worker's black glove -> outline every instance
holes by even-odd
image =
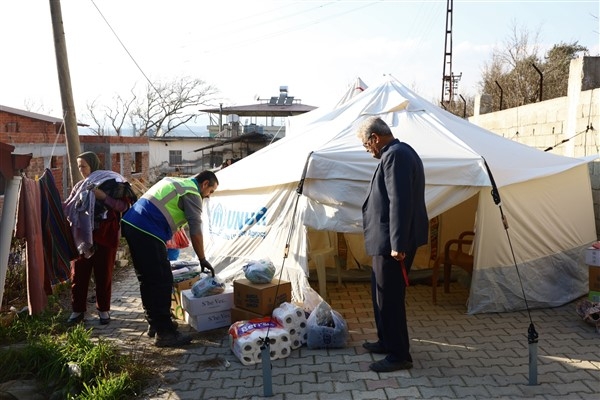
[[[210,263],[204,258],[205,259],[200,259],[201,272],[205,272],[206,269],[210,271],[212,275],[213,278],[215,275],[214,269]]]

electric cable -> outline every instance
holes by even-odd
[[[96,4],[94,0],[90,0],[106,24],[129,57],[134,64],[146,80],[150,86],[157,94],[161,101],[165,104],[166,102],[161,93],[152,82],[128,49],[122,41],[119,36]],[[187,128],[190,132],[195,134],[184,121],[182,125]]]

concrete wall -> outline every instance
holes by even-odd
[[[600,156],[600,57],[583,57],[571,61],[567,96],[514,108],[500,111],[485,113],[488,102],[484,95],[476,100],[475,115],[469,121],[506,138],[555,154],[575,157]],[[589,163],[597,233],[600,239],[600,159]]]

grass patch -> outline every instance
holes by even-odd
[[[70,283],[53,286],[53,294],[48,297],[48,303],[43,312],[30,316],[27,310],[26,270],[23,241],[13,239],[3,300],[0,309],[0,349],[0,383],[18,379],[35,380],[39,387],[39,392],[47,398],[76,399],[134,399],[152,379],[156,378],[157,368],[152,361],[154,357],[135,347],[124,349],[103,338],[92,339],[92,328],[86,330],[84,325],[68,326],[66,321],[70,312]]]
[[[0,382],[16,379],[36,379],[40,384],[40,390],[45,393],[60,393],[60,398],[77,399],[129,399],[140,393],[147,381],[152,378],[153,372],[140,361],[143,355],[135,352],[125,355],[112,343],[100,338],[95,341],[91,340],[91,329],[87,330],[80,324],[60,335],[43,335],[22,346],[0,349]]]

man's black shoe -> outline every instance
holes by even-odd
[[[412,362],[406,361],[389,361],[385,358],[381,360],[371,364],[369,367],[372,371],[377,372],[391,372],[401,370],[407,370],[412,368],[413,366]]]
[[[177,331],[170,331],[163,334],[157,332],[155,342],[155,347],[178,347],[186,345],[190,343],[192,339],[192,335],[182,333]]]
[[[390,352],[379,342],[364,342],[361,346],[371,353],[380,354],[387,354]]]

